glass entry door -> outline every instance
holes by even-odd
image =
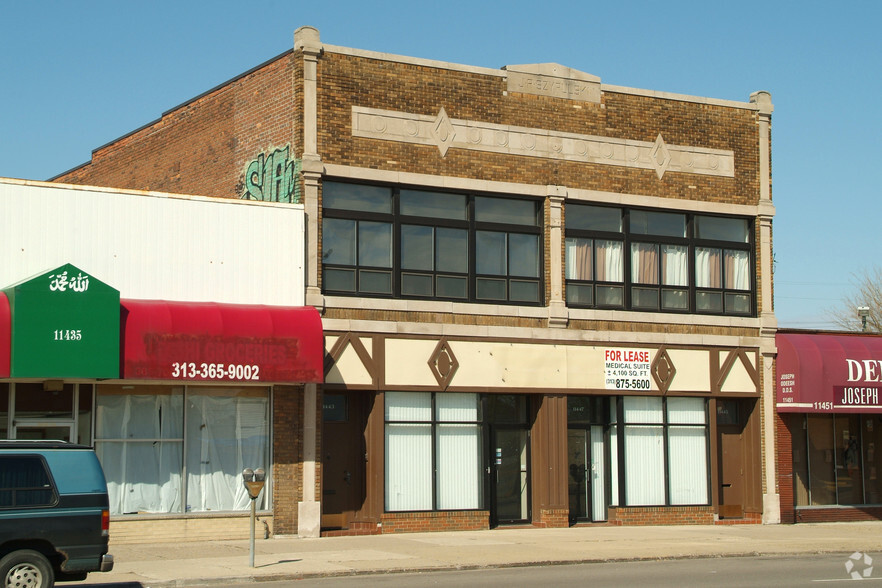
[[[495,524],[500,524],[526,522],[530,519],[528,492],[529,473],[528,468],[528,431],[521,428],[493,428],[491,435],[491,446],[490,467],[492,498],[491,518]]]
[[[568,479],[570,520],[574,522],[583,521],[607,521],[608,502],[606,496],[606,470],[603,427],[599,425],[582,428],[572,428],[568,430],[568,452],[569,472]]]

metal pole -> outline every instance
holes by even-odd
[[[255,549],[255,521],[256,517],[255,506],[255,499],[251,498],[251,513],[250,536],[250,567],[255,567],[254,563]]]

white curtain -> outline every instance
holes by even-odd
[[[627,397],[623,399],[624,405],[625,464],[626,498],[627,505],[647,506],[652,505],[663,505],[665,501],[664,436],[662,405],[662,399],[658,397]],[[632,425],[626,423],[642,423]],[[660,423],[656,427],[653,423]]]
[[[621,241],[600,240],[595,241],[596,255],[596,280],[608,282],[623,282],[623,245]]]
[[[632,243],[631,248],[631,281],[635,284],[659,284],[658,265],[658,245],[645,243]]]
[[[669,286],[688,286],[688,274],[687,247],[675,245],[662,245],[662,284]]]
[[[589,239],[573,238],[567,238],[565,243],[566,249],[566,260],[565,275],[567,280],[593,280],[593,275],[591,264],[592,258],[592,241]]]
[[[385,417],[387,422],[385,429],[385,487],[387,511],[432,510],[432,454],[431,393],[385,392]],[[425,425],[420,422],[398,423],[389,421],[425,421]]]
[[[708,504],[708,476],[705,399],[699,398],[669,398],[667,404],[669,427],[668,432],[670,480],[670,502],[674,505],[697,504]]]
[[[270,465],[268,458],[268,399],[264,397],[239,396],[224,390],[202,390],[197,393],[188,393],[187,418],[187,510],[195,512],[207,511],[242,510],[250,508],[250,500],[241,478],[241,472],[246,468],[263,468],[269,475]],[[266,495],[264,491],[257,506],[262,508]]]
[[[720,267],[721,249],[697,247],[695,251],[695,261],[696,287],[701,288],[721,288],[721,271]]]
[[[750,286],[749,265],[749,256],[747,251],[727,250],[725,259],[726,269],[726,288],[730,289],[745,290],[749,290]]]
[[[171,395],[99,394],[96,405],[96,452],[104,470],[107,483],[111,514],[146,512],[151,513],[164,513],[181,512],[183,402],[180,394]]]

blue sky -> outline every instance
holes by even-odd
[[[781,327],[830,328],[828,309],[837,308],[865,269],[879,262],[882,171],[882,151],[869,145],[882,135],[882,42],[877,31],[882,18],[882,2],[677,1],[653,2],[541,1],[354,2],[232,1],[42,1],[0,0],[0,176],[44,180],[89,160],[92,150],[158,118],[163,112],[291,48],[295,29],[306,24],[319,28],[324,43],[492,68],[510,64],[555,62],[596,75],[608,84],[747,102],[752,91],[768,90],[775,106],[772,127],[776,313]]]

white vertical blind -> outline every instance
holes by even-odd
[[[387,511],[432,510],[432,462],[431,458],[432,430],[431,424],[408,424],[386,423],[386,472],[385,479]]]
[[[661,505],[665,503],[664,430],[662,426],[652,426],[646,424],[663,422],[663,400],[659,397],[624,397],[624,423],[646,423],[642,425],[625,425],[625,456],[626,504],[631,505]]]

